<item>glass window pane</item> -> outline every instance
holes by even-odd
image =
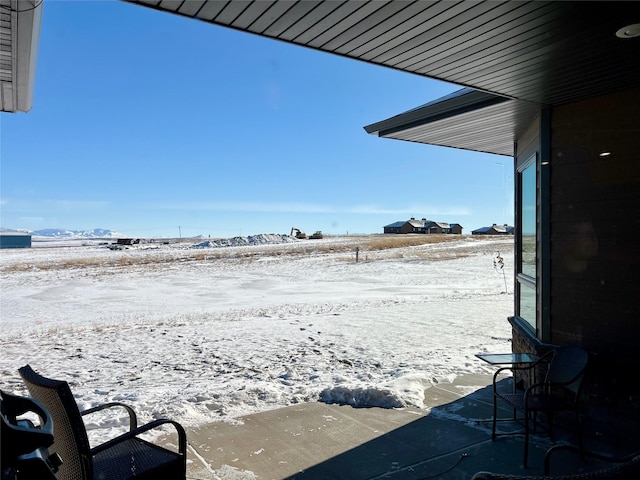
[[[525,320],[535,329],[536,325],[536,294],[535,289],[529,287],[528,285],[520,283],[519,285],[520,295],[520,309],[519,316]]]
[[[522,171],[521,178],[521,222],[522,258],[521,272],[535,280],[536,277],[536,180],[536,164],[534,163]]]

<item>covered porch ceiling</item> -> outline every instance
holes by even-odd
[[[479,92],[465,89],[453,95],[366,127],[367,132],[385,137],[512,156],[517,134],[528,126],[541,106],[557,106],[640,86],[640,37],[633,38],[634,29],[624,28],[640,22],[640,3],[609,1],[497,1],[319,0],[124,0],[129,2],[223,26],[471,88]]]

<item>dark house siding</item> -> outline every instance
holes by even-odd
[[[626,302],[630,298],[637,298],[640,291],[640,250],[637,245],[640,232],[640,172],[638,165],[640,129],[631,134],[628,119],[640,112],[640,89],[624,94],[619,94],[558,108],[553,111],[553,129],[557,132],[552,139],[551,197],[552,269],[551,311],[553,320],[552,341],[559,343],[578,340],[585,346],[595,351],[614,349],[619,353],[637,344],[640,332],[640,302]],[[583,324],[580,332],[575,332],[575,316],[578,312]],[[630,329],[635,335],[619,336],[624,329]],[[605,157],[598,156],[605,147],[612,155]]]
[[[420,220],[416,220],[415,218],[411,218],[408,222],[397,222],[383,227],[384,233],[393,234],[462,234],[462,226],[459,224],[451,224],[440,222],[436,222],[423,218]]]
[[[424,228],[423,224],[419,224],[416,222],[410,222],[412,221],[405,223],[401,229],[401,233],[405,234],[416,233],[424,233]]]
[[[462,234],[463,230],[463,227],[459,224],[451,224],[451,228],[450,233],[453,234]]]
[[[428,234],[439,234],[448,233],[448,224],[446,228],[436,222],[428,222],[425,226],[425,233]]]
[[[425,226],[426,219],[418,220],[412,217],[409,221],[399,221],[384,227],[383,228],[384,233],[395,234],[407,234],[416,233],[420,234],[425,233]]]
[[[406,223],[403,221],[398,221],[391,224],[387,225],[383,227],[383,232],[386,234],[401,234],[401,230],[402,226]]]
[[[483,227],[472,231],[472,235],[514,235],[514,227],[506,225],[500,226],[496,226],[495,224],[491,227]]]
[[[551,341],[555,344],[581,344],[594,354],[592,391],[600,391],[600,396],[592,396],[592,408],[625,409],[609,417],[622,418],[640,425],[640,384],[627,375],[635,376],[640,366],[637,352],[640,335],[640,302],[628,300],[639,298],[640,288],[640,172],[638,166],[640,127],[637,118],[640,111],[640,88],[629,91],[555,108],[552,115],[551,195]],[[605,150],[612,153],[608,156],[600,156]]]

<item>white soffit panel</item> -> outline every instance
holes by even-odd
[[[43,4],[43,0],[0,0],[0,104],[3,112],[26,112],[30,110],[32,105],[38,47]]]

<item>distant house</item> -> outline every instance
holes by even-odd
[[[482,227],[478,229],[472,231],[472,235],[514,235],[514,227],[506,224],[502,225],[493,224],[491,227]]]
[[[452,224],[441,222],[429,221],[425,223],[425,233],[430,234],[462,234],[462,226],[456,223]]]
[[[17,248],[30,248],[32,245],[32,238],[31,234],[19,232],[0,232],[0,249]]]
[[[399,221],[384,227],[383,228],[384,233],[398,234],[425,233],[425,225],[428,221],[424,218],[420,220],[416,220],[413,216],[407,221]]]
[[[462,225],[455,223],[451,224],[450,225],[450,232],[448,233],[455,234],[462,234],[463,230],[463,229]]]
[[[406,223],[406,221],[398,221],[383,227],[383,232],[386,234],[399,234],[404,232],[402,232],[402,228]]]
[[[384,234],[458,234],[462,234],[462,226],[458,224],[451,224],[443,222],[437,222],[425,219],[418,220],[412,217],[407,221],[399,221],[383,227]]]

